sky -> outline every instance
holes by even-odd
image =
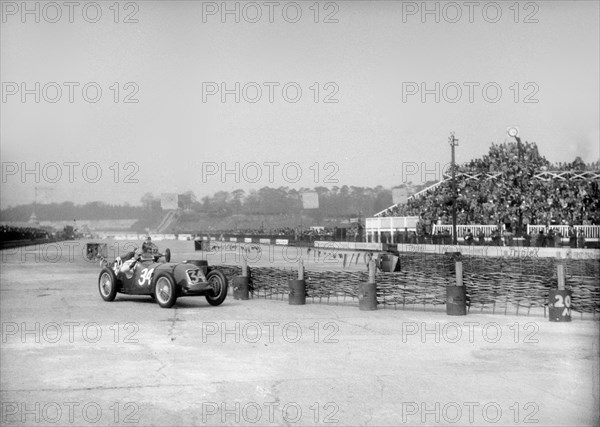
[[[516,126],[523,141],[535,142],[550,162],[571,161],[578,155],[588,162],[600,160],[599,1],[478,2],[403,2],[399,1],[197,2],[193,1],[77,2],[71,8],[62,2],[1,2],[0,73],[2,84],[0,131],[2,174],[0,201],[3,208],[35,200],[41,203],[69,201],[138,204],[143,194],[182,193],[191,189],[200,199],[217,191],[268,187],[392,186],[438,179],[450,159],[449,135],[454,132],[459,141],[455,156],[459,164],[484,155],[492,142],[508,142],[507,128]]]

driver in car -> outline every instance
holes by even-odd
[[[151,238],[149,237],[143,242],[141,252],[138,247],[133,251],[129,252],[122,257],[118,257],[116,258],[118,272],[124,273],[129,279],[133,272],[138,261],[143,261],[154,260],[154,253],[158,252],[157,246],[151,242]]]

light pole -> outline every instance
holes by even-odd
[[[451,159],[452,181],[452,225],[453,241],[453,245],[457,245],[457,214],[456,209],[457,195],[456,180],[455,171],[456,167],[455,162],[455,146],[459,146],[458,142],[459,140],[455,138],[454,132],[451,132],[449,139],[449,143],[451,147]]]
[[[507,129],[507,131],[508,135],[516,139],[519,159],[521,162],[522,158],[521,140],[519,136],[519,131],[517,127],[511,127]]]
[[[516,127],[511,127],[507,129],[508,135],[516,139],[518,151],[519,167],[521,167],[523,159],[522,151],[522,147],[521,140],[519,136],[519,129]],[[523,201],[519,200],[518,217],[518,225],[517,223],[518,231],[517,229],[519,237],[522,233],[522,217],[523,215],[521,207],[522,202]]]

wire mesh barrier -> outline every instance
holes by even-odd
[[[557,265],[560,261],[565,267],[566,288],[572,291],[571,307],[575,312],[600,314],[600,261],[596,259],[581,260],[577,259],[462,257],[463,269],[463,282],[466,288],[469,311],[477,310],[501,314],[529,314],[532,308],[545,308],[548,302],[549,291],[557,286]],[[455,284],[455,258],[448,255],[416,253],[400,253],[402,271],[393,273],[377,272],[376,277],[378,304],[383,308],[402,309],[446,305],[446,287]],[[358,303],[358,285],[368,282],[368,271],[348,271],[338,270],[316,271],[306,270],[304,276],[306,283],[306,297],[308,302],[321,303]],[[288,280],[297,279],[297,270],[293,268],[250,267],[250,294],[252,298],[285,299],[289,293]],[[230,279],[242,273],[239,266],[222,266],[224,272]]]

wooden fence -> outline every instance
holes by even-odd
[[[600,313],[600,261],[595,259],[513,258],[462,257],[463,269],[463,282],[466,287],[469,310],[484,309],[503,314],[518,314],[536,307],[541,308],[547,305],[549,290],[557,287],[556,265],[559,261],[565,266],[566,288],[572,291],[572,310],[582,313]],[[426,307],[446,304],[446,286],[455,283],[455,260],[450,256],[442,254],[401,253],[401,271],[394,273],[377,272],[376,276],[378,304],[386,308]],[[319,303],[336,303],[357,302],[359,284],[367,282],[368,271],[346,271],[340,270],[318,271],[305,270],[305,276],[308,301]],[[288,280],[297,278],[297,270],[267,267],[251,267],[251,297],[256,298],[284,299],[288,293]],[[241,266],[221,266],[230,279],[241,274]]]

